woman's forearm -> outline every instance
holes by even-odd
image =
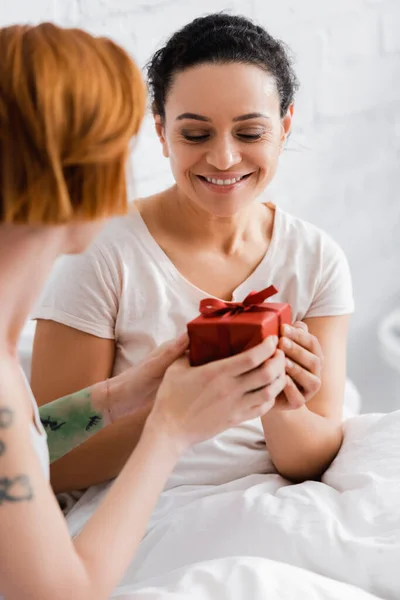
[[[119,376],[109,380],[101,382],[79,391],[60,398],[40,407],[39,411],[42,424],[47,433],[50,461],[54,462],[84,443],[111,423],[109,407],[117,403],[122,392],[123,381]],[[129,451],[133,450],[130,445]]]
[[[151,406],[147,406],[126,417],[120,419],[113,424],[104,428],[82,444],[51,465],[51,483],[55,493],[84,489],[90,486],[100,484],[114,478],[119,474],[139,440]]]
[[[50,461],[52,462],[60,458],[104,428],[107,423],[106,412],[108,396],[108,386],[106,381],[60,398],[41,407],[39,411],[42,424],[47,433]]]
[[[168,435],[165,428],[156,424],[147,426],[134,454],[129,459],[123,473],[111,489],[98,510],[73,543],[55,500],[44,479],[42,470],[32,447],[24,404],[16,397],[14,405],[0,401],[0,405],[7,419],[3,418],[1,433],[3,446],[2,467],[4,493],[1,504],[0,569],[1,590],[7,598],[18,600],[25,597],[28,589],[31,600],[42,600],[75,598],[79,600],[99,600],[108,598],[122,576],[144,534],[150,515],[165,484],[182,450],[176,439]],[[24,562],[18,559],[22,543],[24,547]]]
[[[93,598],[106,597],[105,590],[111,591],[117,582],[121,578],[145,533],[147,523],[167,480],[181,453],[181,449],[156,425],[147,423],[137,447],[97,511],[74,541],[75,548],[87,566],[93,590]],[[125,500],[129,497],[129,503]]]
[[[343,435],[343,430],[341,424],[312,412],[304,406],[296,410],[277,410],[273,409],[262,418],[267,447],[275,466],[281,475],[293,481],[302,481],[319,478],[327,468],[335,457],[341,446]]]

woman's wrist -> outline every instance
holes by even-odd
[[[288,408],[284,409],[276,405],[262,417],[263,424],[273,428],[277,425],[288,423],[292,423],[294,421],[298,421],[304,418],[309,411],[308,407],[304,405],[298,408],[292,409]]]
[[[187,449],[189,445],[184,436],[179,432],[179,428],[174,424],[173,419],[167,419],[156,410],[152,410],[146,420],[141,438],[153,444],[156,439],[157,444],[162,444],[169,453],[177,460]],[[89,389],[94,410],[102,414],[104,427],[114,422],[111,411],[112,403],[117,401],[123,392],[124,382],[123,378],[117,376],[93,385]]]
[[[149,415],[144,426],[143,435],[147,439],[151,439],[155,437],[165,446],[167,452],[171,453],[177,459],[188,449],[189,444],[179,432],[178,427],[174,426],[172,420],[168,420],[161,416],[154,410],[152,410]]]
[[[118,385],[118,381],[114,383],[114,379],[108,379],[101,382],[97,383],[90,387],[88,391],[90,392],[93,409],[102,414],[103,422],[104,426],[105,426],[113,422],[110,408],[112,400],[112,394],[116,393],[116,389]]]

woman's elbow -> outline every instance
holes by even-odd
[[[333,427],[330,433],[323,439],[322,443],[314,443],[310,445],[305,452],[298,452],[295,460],[289,460],[285,463],[274,464],[279,474],[294,483],[301,483],[308,480],[318,481],[330,466],[338,454],[340,450],[343,440],[343,429],[341,423],[338,427]]]

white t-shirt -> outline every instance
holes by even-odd
[[[130,214],[110,222],[85,254],[64,258],[55,268],[39,304],[34,313],[34,318],[50,319],[99,337],[116,340],[115,375],[141,360],[159,345],[185,331],[187,322],[198,316],[200,300],[210,296],[183,277],[149,232],[138,210],[133,206]],[[276,208],[272,238],[267,253],[254,271],[234,292],[232,301],[242,301],[251,291],[264,289],[272,284],[280,291],[271,298],[271,302],[287,302],[291,305],[294,321],[309,317],[337,316],[351,313],[354,309],[350,274],[347,261],[342,250],[328,235],[312,225]],[[168,488],[183,484],[205,484],[222,483],[252,473],[274,472],[274,468],[266,452],[261,421],[257,419],[232,429],[209,441],[199,444],[187,452],[177,466],[168,483]]]

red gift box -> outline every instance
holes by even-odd
[[[273,285],[260,292],[251,292],[243,302],[226,302],[212,298],[205,299],[200,302],[200,309],[201,315],[187,324],[190,341],[189,355],[191,365],[196,366],[237,354],[262,342],[266,337],[274,335],[280,336],[280,327],[284,324],[291,324],[292,318],[290,305],[286,303],[264,303],[266,299],[277,293],[277,289]]]

